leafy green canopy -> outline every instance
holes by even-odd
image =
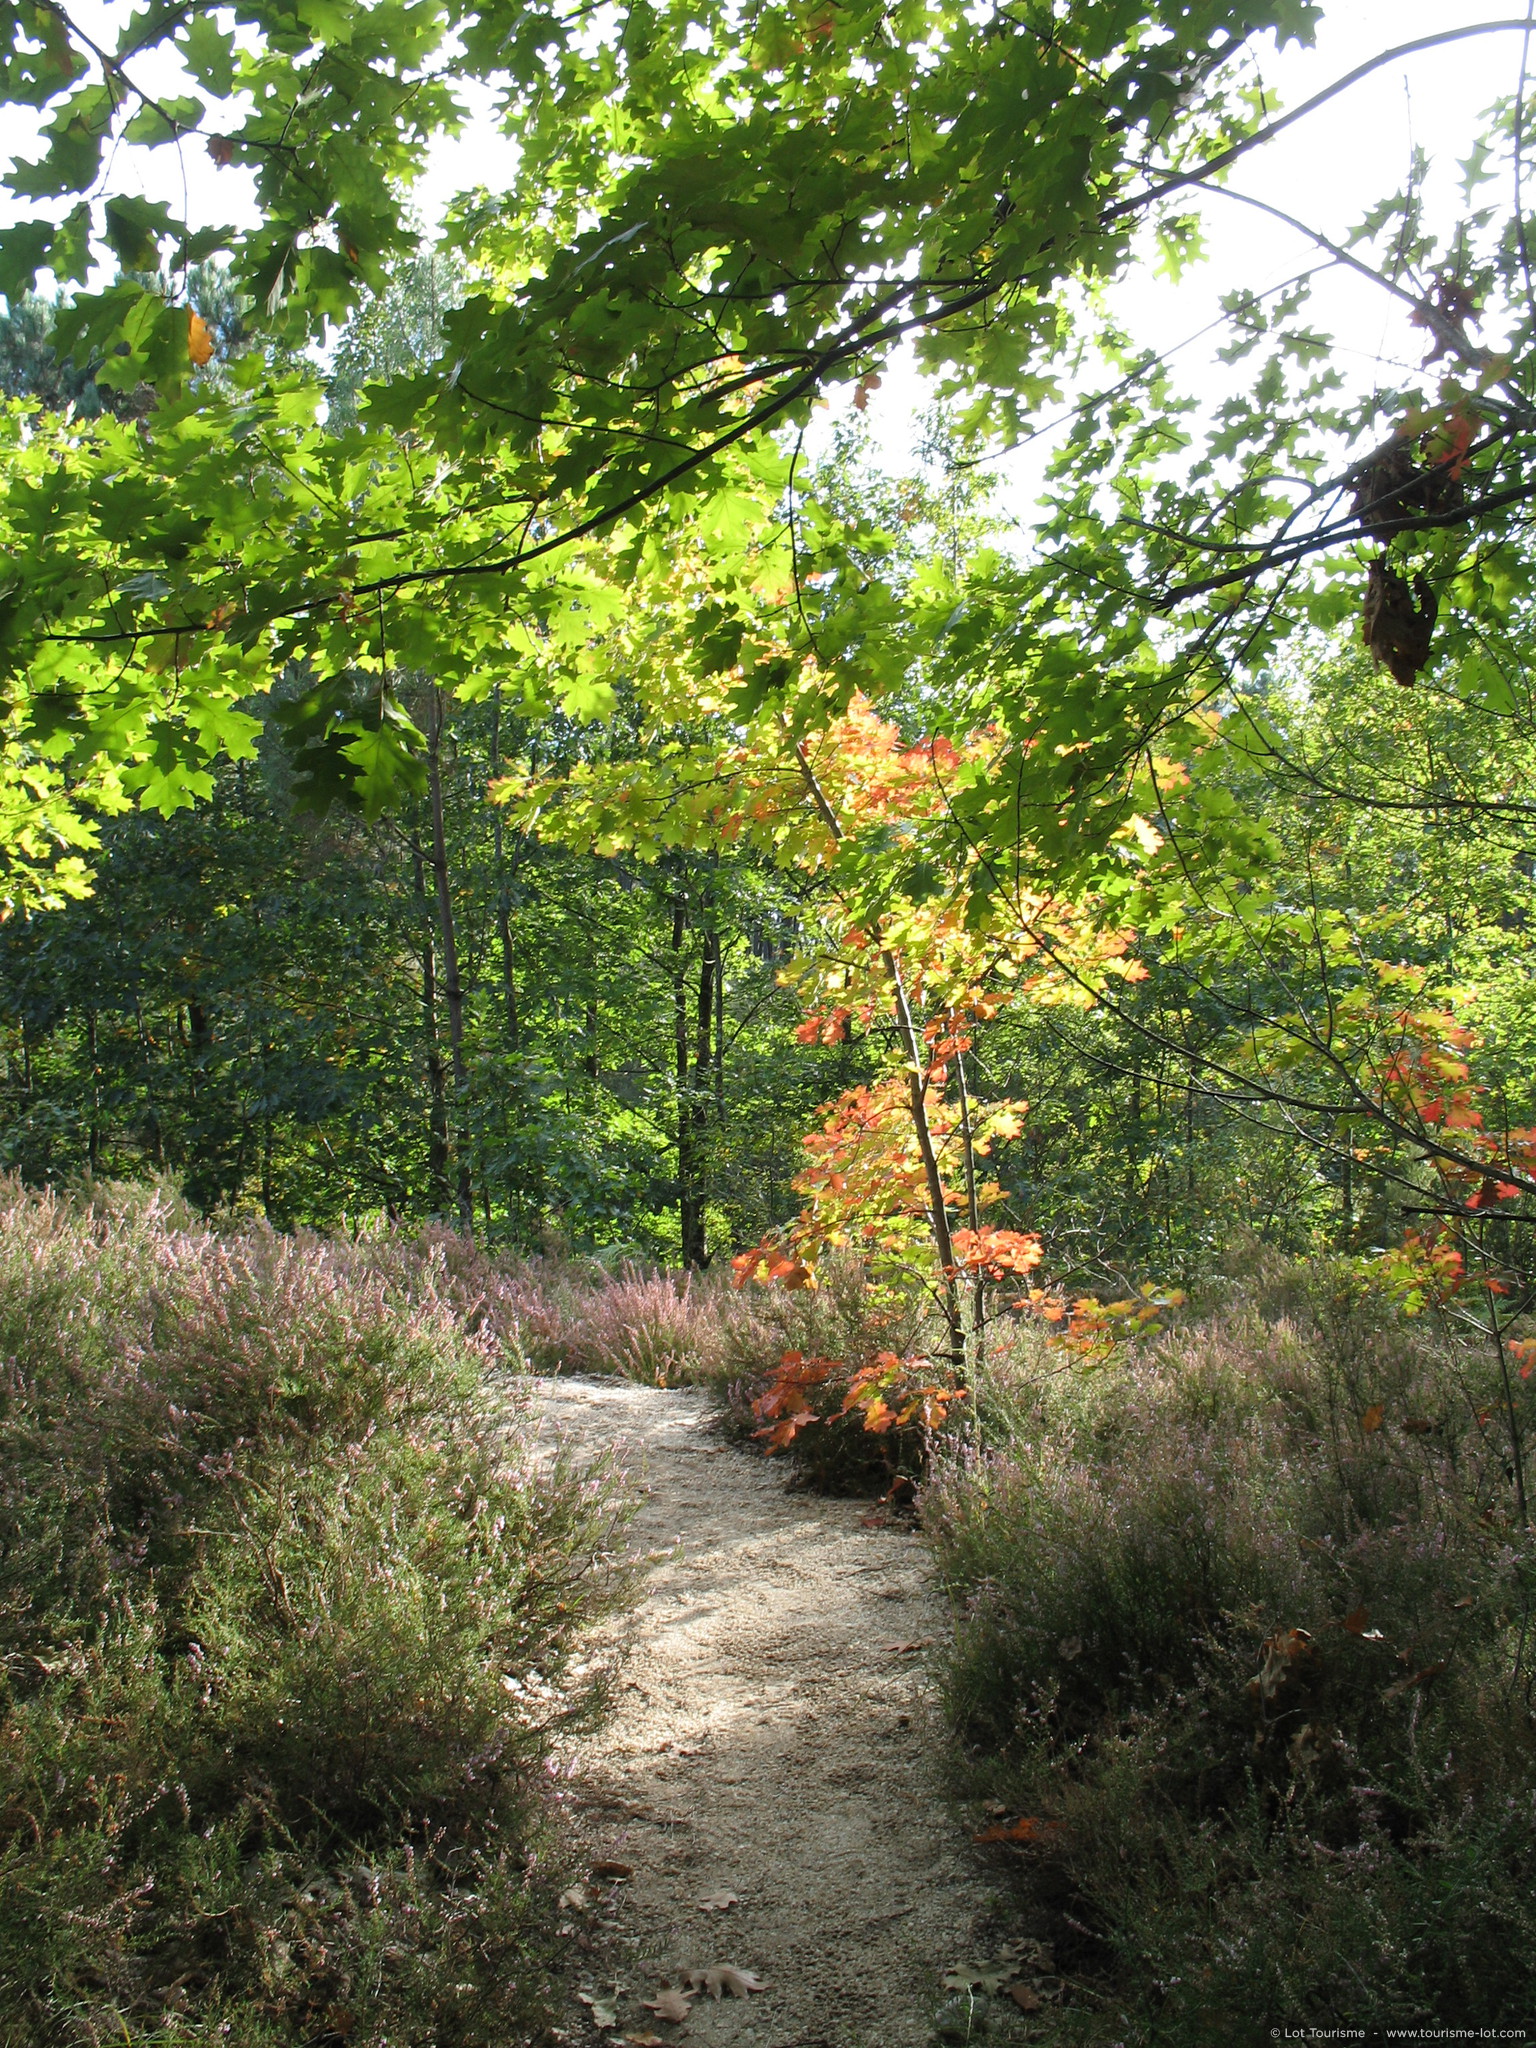
[[[376,809],[409,781],[416,740],[389,677],[411,667],[473,692],[551,643],[575,647],[639,574],[667,566],[666,522],[685,517],[729,580],[770,539],[788,466],[766,430],[803,420],[826,385],[868,375],[903,336],[973,395],[973,425],[1016,423],[1040,399],[1067,334],[1060,289],[1123,266],[1138,219],[1242,148],[1257,124],[1239,56],[1259,30],[1306,36],[1316,12],[1305,0],[969,8],[919,4],[589,9],[261,0],[236,9],[149,6],[107,47],[52,3],[13,8],[0,93],[45,115],[42,154],[12,166],[8,190],[31,213],[0,233],[0,289],[15,299],[46,269],[78,289],[53,335],[107,389],[155,388],[159,402],[137,425],[12,416],[5,427],[0,624],[8,728],[0,835],[14,858],[14,892],[81,885],[81,869],[52,864],[60,843],[90,844],[79,803],[178,806],[206,792],[208,756],[250,746],[254,722],[233,707],[288,661],[309,664],[319,691],[310,709],[345,793]],[[462,124],[461,87],[487,84],[521,153],[513,188],[462,202],[450,233],[473,278],[433,368],[376,391],[352,433],[324,425],[319,378],[297,352],[358,306],[414,241],[407,195],[433,137]],[[123,196],[122,164],[155,149],[179,151],[187,190],[213,193],[226,166],[250,173],[259,217],[247,228],[198,227],[172,202]],[[228,259],[257,348],[204,371],[209,342],[176,279],[213,257]],[[711,654],[727,667],[741,651],[727,605]],[[585,568],[571,549],[599,535],[606,553]],[[602,708],[577,676],[575,708]],[[178,60],[187,90],[158,85]]]

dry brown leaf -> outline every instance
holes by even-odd
[[[633,1875],[633,1866],[618,1861],[604,1860],[593,1863],[590,1873],[591,1880],[596,1882],[627,1879]]]
[[[650,2031],[634,2033],[627,2036],[627,2048],[669,2048],[664,2038]]]
[[[663,1988],[655,2000],[643,2000],[642,2004],[664,2022],[677,2023],[687,2019],[691,2010],[691,1996],[679,1989]]]
[[[751,1993],[764,1991],[767,1987],[751,1971],[743,1971],[727,1964],[705,1970],[697,1969],[687,1972],[687,1982],[693,1991],[706,1991],[710,1997],[717,2000],[728,1994],[735,1997],[744,1997]]]
[[[1059,1824],[1036,1816],[1026,1816],[1012,1823],[990,1826],[975,1835],[974,1840],[979,1844],[1038,1841],[1047,1838],[1058,1829]]]
[[[883,1651],[893,1654],[905,1654],[917,1651],[931,1646],[933,1639],[928,1637],[914,1640],[887,1643],[880,1646]]]
[[[1416,1687],[1423,1685],[1442,1674],[1447,1668],[1446,1660],[1441,1660],[1430,1664],[1386,1689],[1382,1697],[1388,1699],[1399,1697]]]
[[[709,1894],[697,1901],[698,1908],[707,1912],[725,1911],[740,1902],[739,1895],[727,1888]]]
[[[1381,1429],[1385,1416],[1385,1408],[1383,1403],[1374,1403],[1365,1410],[1360,1419],[1360,1425],[1363,1433],[1373,1433]]]
[[[1017,1982],[1007,1987],[1007,1994],[1021,2011],[1030,2012],[1042,2010],[1043,2002],[1036,1991],[1028,1985],[1021,1982]]]
[[[569,1888],[560,1894],[558,1903],[561,1910],[585,1911],[593,1902],[584,1885],[578,1884]]]

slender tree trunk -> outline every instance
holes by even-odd
[[[711,1104],[711,1046],[718,948],[713,933],[705,935],[701,953],[695,1020],[695,1040],[690,1110],[693,1122],[693,1142],[696,1183],[697,1231],[696,1257],[689,1262],[701,1267],[707,1264],[707,1163]]]
[[[725,1049],[724,976],[722,939],[717,928],[713,936],[714,956],[715,1020],[713,1072],[716,1130],[722,1133],[725,1123],[724,1057]]]
[[[87,1045],[91,1072],[91,1118],[88,1131],[87,1158],[89,1177],[94,1180],[99,1173],[101,1145],[100,1120],[100,1068],[99,1063],[96,1012],[87,1009],[86,1018]]]
[[[136,994],[134,1002],[135,1019],[143,1063],[145,1094],[145,1114],[152,1162],[158,1172],[165,1168],[165,1155],[162,1128],[154,1104],[151,1079],[151,1046],[140,1000]],[[27,1060],[27,1085],[30,1093],[30,1060],[25,1034],[22,1047]]]
[[[673,962],[674,1064],[677,1124],[678,1200],[681,1263],[687,1268],[702,1265],[704,1256],[703,1214],[699,1186],[699,1164],[690,1041],[689,995],[685,942],[687,930],[686,897],[681,881],[674,902],[672,944]]]
[[[586,1048],[583,1063],[588,1079],[595,1084],[599,1080],[600,1060],[598,1040],[599,1022],[599,1006],[595,1000],[590,1000],[585,1008],[584,1033]]]
[[[261,1198],[264,1216],[271,1221],[274,1204],[274,1187],[272,1177],[272,1125],[264,1077],[263,1082],[264,1097],[261,1124],[260,1147],[260,1172]],[[263,1069],[265,1076],[266,1056],[264,1052]]]
[[[455,1143],[458,1221],[463,1235],[472,1238],[474,1226],[473,1199],[468,1151],[461,1122],[467,1109],[468,1085],[464,1053],[464,1006],[446,839],[443,797],[441,747],[444,724],[444,698],[440,685],[428,685],[427,726],[427,754],[434,890],[443,967],[443,991],[447,1013],[453,1082],[460,1124]]]
[[[969,1228],[974,1232],[980,1231],[980,1216],[970,1103],[963,1053],[957,1050],[955,1060],[961,1110],[961,1135]],[[986,1311],[985,1279],[978,1265],[971,1284],[970,1372],[974,1377],[985,1363]]]
[[[927,1110],[927,1065],[912,1013],[900,964],[893,950],[882,943],[879,956],[892,985],[897,1030],[905,1058],[910,1116],[924,1173],[931,1232],[943,1275],[943,1303],[952,1360],[962,1371],[965,1363],[964,1327],[944,1187]],[[785,729],[816,808],[836,841],[843,838],[842,828],[821,787],[802,744],[791,735],[786,722]]]
[[[497,922],[502,970],[505,1033],[510,1050],[517,1053],[521,1041],[511,922],[510,883],[505,856],[504,827],[500,805],[492,805],[494,865],[496,885]],[[491,771],[493,779],[499,774],[501,763],[501,687],[498,682],[493,693],[491,752]]]
[[[446,1215],[450,1205],[449,1169],[450,1153],[446,1079],[438,1035],[436,958],[432,922],[426,895],[424,858],[418,838],[411,836],[414,884],[421,921],[422,1001],[429,1097],[428,1108],[429,1149],[428,1162],[430,1200],[435,1214]]]

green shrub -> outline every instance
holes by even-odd
[[[579,1665],[579,1632],[620,1594],[618,1474],[536,1461],[518,1395],[486,1373],[491,1339],[471,1334],[420,1262],[391,1275],[366,1249],[263,1232],[225,1240],[182,1227],[156,1200],[75,1207],[9,1190],[0,1216],[0,2042],[296,2041],[507,2043],[536,2023],[545,1889],[530,1876],[540,1817],[534,1778],[554,1731],[594,1711],[602,1674]]]
[[[1005,1361],[990,1406],[1009,1426],[946,1456],[922,1504],[957,1618],[943,1679],[970,1789],[1047,1824],[1016,1856],[1061,1911],[1064,1951],[1099,1987],[1061,2015],[1060,2038],[1194,2044],[1261,2040],[1272,2025],[1505,2019],[1529,2014],[1536,1991],[1536,1912],[1530,1903],[1536,1758],[1532,1710],[1536,1549],[1516,1516],[1496,1361],[1398,1316],[1341,1265],[1263,1271],[1218,1312],[1120,1367],[1035,1378]]]

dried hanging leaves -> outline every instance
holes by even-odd
[[[1421,571],[1411,582],[1392,568],[1384,554],[1369,565],[1362,619],[1362,637],[1369,652],[1404,686],[1410,685],[1429,660],[1438,604],[1433,588]]]

